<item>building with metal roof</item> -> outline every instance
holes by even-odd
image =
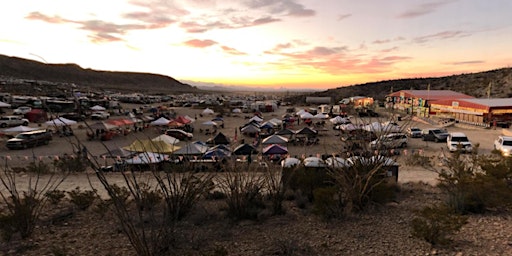
[[[466,123],[488,127],[493,126],[509,127],[512,122],[512,98],[491,98],[487,99],[481,98],[470,98],[468,99],[448,99],[432,101],[430,105],[430,111],[435,113],[440,116],[448,116],[455,119],[456,121]]]
[[[398,110],[403,111],[409,114],[420,116],[427,117],[431,115],[429,105],[430,102],[439,100],[456,99],[464,99],[475,98],[472,96],[461,93],[449,90],[400,90],[402,91],[393,92],[387,96],[388,106]]]

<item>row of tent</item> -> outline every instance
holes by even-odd
[[[398,163],[391,158],[379,155],[379,156],[366,157],[356,156],[346,158],[337,157],[333,156],[328,158],[324,160],[322,158],[318,157],[311,156],[301,160],[297,158],[291,157],[284,158],[281,162],[281,166],[285,168],[289,168],[297,166],[302,165],[306,167],[319,168],[325,167],[338,168],[347,168],[355,165],[359,163],[364,164],[368,164],[379,165],[387,167],[394,166],[398,166]]]

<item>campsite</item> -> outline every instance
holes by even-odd
[[[74,123],[58,118],[41,125],[31,124],[31,128],[47,127],[55,132],[50,145],[21,150],[0,149],[4,163],[14,168],[21,168],[29,161],[40,161],[51,163],[58,159],[84,154],[101,168],[111,183],[122,186],[126,183],[121,173],[134,171],[140,175],[140,179],[149,181],[151,174],[147,170],[186,162],[190,169],[198,173],[212,173],[222,176],[227,169],[221,166],[227,162],[236,161],[235,166],[258,169],[262,174],[266,170],[301,165],[314,169],[329,166],[345,166],[351,153],[345,149],[344,133],[357,127],[386,130],[395,128],[388,125],[390,120],[405,129],[412,126],[424,129],[436,126],[419,119],[405,118],[400,121],[394,119],[394,113],[380,108],[380,117],[349,117],[353,121],[349,126],[345,118],[313,117],[314,122],[306,122],[311,116],[301,119],[300,112],[311,108],[307,106],[294,106],[295,112],[290,115],[285,107],[277,108],[274,112],[250,113],[228,112],[221,115],[203,107],[170,107],[175,119],[150,118],[153,113],[151,108],[143,110],[143,119],[129,115],[115,115],[106,120]],[[180,226],[182,237],[175,238],[181,241],[194,238],[187,243],[186,250],[196,246],[198,251],[213,251],[217,245],[227,249],[230,255],[264,255],[279,252],[283,247],[319,255],[343,254],[361,249],[353,244],[368,243],[363,251],[378,254],[385,253],[398,254],[405,248],[419,252],[432,253],[431,247],[410,237],[407,230],[409,215],[410,208],[420,207],[422,201],[437,200],[434,187],[438,183],[437,174],[420,166],[410,166],[406,164],[409,155],[416,153],[432,157],[436,165],[441,163],[446,144],[410,138],[407,147],[394,150],[390,158],[395,169],[391,175],[404,191],[413,190],[419,185],[426,194],[411,194],[400,199],[400,202],[353,217],[357,219],[354,223],[343,221],[327,222],[314,218],[292,202],[285,202],[287,213],[281,217],[260,216],[258,221],[243,222],[229,226],[219,221],[223,216],[214,201],[202,203],[203,208]],[[66,236],[66,250],[83,255],[100,254],[106,251],[113,255],[128,255],[133,254],[123,234],[101,229],[103,225],[116,225],[113,216],[93,224],[88,220],[96,216],[93,209],[84,212],[74,213],[74,217],[53,228],[53,232]],[[78,187],[83,190],[94,188],[101,197],[107,200],[108,194],[94,174],[95,170],[88,168],[84,173],[72,173],[58,188],[65,191],[72,191]],[[502,131],[469,126],[450,126],[449,132],[462,131],[475,143],[480,143],[480,152],[489,154],[492,150],[492,142]],[[182,140],[166,135],[165,130],[183,127],[185,121],[194,137],[190,140]],[[471,238],[472,243],[494,243],[498,252],[508,251],[506,240],[491,241],[479,236]],[[494,228],[505,229],[512,227],[496,215],[479,221],[498,223]],[[41,245],[51,240],[52,233],[39,231],[37,238]],[[92,238],[87,240],[94,246],[80,244],[81,233]],[[476,226],[462,232],[481,233]],[[62,132],[62,126],[68,127],[73,136]],[[126,107],[130,109],[141,109],[140,105],[134,104]],[[35,255],[36,251],[28,251],[26,255]],[[391,213],[401,218],[388,218]],[[20,187],[28,185],[21,179]],[[394,244],[393,249],[382,244]],[[108,139],[104,134],[113,134]],[[335,237],[345,237],[341,241]],[[101,241],[111,241],[108,245]],[[209,243],[203,239],[212,239]],[[469,252],[472,247],[466,245]],[[277,234],[288,234],[281,237]]]

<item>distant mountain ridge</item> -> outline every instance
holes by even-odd
[[[426,90],[429,88],[432,90],[450,90],[459,92],[479,98],[486,98],[489,90],[491,98],[508,98],[512,97],[512,68],[502,68],[493,70],[481,72],[455,75],[433,78],[420,78],[391,80],[361,84],[351,86],[341,87],[320,92],[311,93],[307,96],[316,96],[320,97],[329,96],[336,102],[344,98],[355,96],[368,96],[380,100],[393,91],[408,90]],[[297,96],[288,99],[293,102],[304,102],[306,98]]]
[[[194,92],[199,90],[197,88],[180,82],[171,77],[157,74],[130,72],[123,72],[101,71],[89,69],[84,69],[75,64],[46,64],[36,61],[3,55],[0,55],[0,76],[2,80],[9,79],[19,79],[45,81],[55,83],[75,84],[80,86],[84,86],[97,89],[106,89],[158,93],[187,92]]]

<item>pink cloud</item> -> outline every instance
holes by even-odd
[[[212,46],[217,44],[217,42],[212,40],[206,39],[207,40],[193,39],[185,42],[184,41],[184,45],[186,45],[190,47],[200,48],[204,48]]]
[[[226,46],[221,46],[221,48],[224,52],[229,54],[232,55],[247,55],[246,53],[242,52],[230,47]]]

